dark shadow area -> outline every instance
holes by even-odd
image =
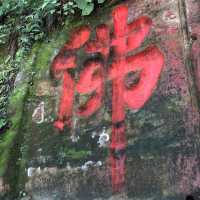
[[[195,200],[195,198],[191,195],[187,195],[186,198],[186,200]]]

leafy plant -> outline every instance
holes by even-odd
[[[75,0],[76,3],[78,8],[82,10],[82,15],[89,15],[94,9],[94,0]],[[99,4],[104,3],[105,0],[98,0],[98,2]]]
[[[13,83],[13,77],[15,76],[21,65],[21,61],[23,61],[25,56],[29,53],[34,42],[41,40],[47,36],[50,29],[54,28],[59,25],[62,25],[65,19],[71,15],[78,14],[80,10],[82,15],[89,15],[93,11],[96,4],[101,4],[105,2],[105,0],[4,0],[0,2],[0,47],[4,48],[8,47],[8,57],[0,66],[0,130],[6,123],[6,109],[8,101],[8,97],[11,87]]]
[[[5,119],[0,119],[0,127],[4,127],[7,123],[7,120]]]
[[[92,0],[75,0],[76,3],[78,8],[82,10],[82,15],[88,15],[92,12],[94,8],[94,4]]]
[[[73,1],[68,1],[68,2],[64,4],[63,9],[64,9],[64,13],[65,15],[74,14],[75,12],[75,8],[77,8],[77,4]]]
[[[0,129],[4,127],[7,123],[6,114],[7,113],[6,108],[8,99],[8,95],[10,91],[10,87],[9,82],[12,77],[12,72],[11,68],[9,69],[2,69],[3,67],[1,64],[0,69]]]
[[[105,0],[98,0],[98,3],[101,4],[105,2]]]

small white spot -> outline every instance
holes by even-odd
[[[102,162],[100,161],[99,161],[94,165],[98,167],[102,166]]]
[[[78,136],[74,135],[73,134],[70,138],[73,143],[78,142],[78,140],[81,138]]]
[[[29,167],[31,168],[28,168],[27,172],[27,176],[30,177],[32,177],[34,173],[35,169],[36,168]]]
[[[85,171],[89,170],[87,169],[95,164],[94,163],[93,161],[88,161],[83,165],[81,166],[81,170]]]
[[[40,124],[44,122],[44,102],[41,102],[35,109],[32,115],[32,117],[33,121],[37,123],[38,124]]]
[[[108,143],[110,139],[110,137],[108,133],[106,133],[105,128],[104,128],[103,132],[100,134],[99,139],[97,143],[99,144],[99,147],[103,147],[107,146]]]
[[[93,132],[91,137],[94,138],[95,138],[95,137],[97,134],[97,132],[95,131]]]

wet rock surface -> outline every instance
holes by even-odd
[[[185,199],[186,195],[198,193],[200,185],[199,130],[199,112],[196,89],[190,58],[190,41],[185,30],[186,17],[184,15],[186,7],[177,0],[144,0],[133,1],[129,0],[122,3],[128,5],[129,12],[128,21],[132,21],[143,15],[149,16],[152,20],[153,24],[150,32],[140,47],[133,51],[133,55],[154,44],[161,50],[165,58],[165,63],[158,83],[151,97],[141,110],[135,111],[127,108],[125,121],[126,127],[127,147],[125,151],[114,152],[113,154],[118,163],[116,167],[122,180],[119,185],[113,185],[112,177],[115,169],[111,168],[112,158],[109,147],[112,131],[111,109],[112,105],[112,95],[111,82],[106,82],[106,91],[101,108],[90,117],[86,118],[74,116],[72,128],[65,126],[64,131],[60,131],[53,126],[57,116],[59,105],[59,98],[62,91],[61,83],[57,83],[52,77],[50,71],[52,60],[68,39],[68,32],[56,33],[48,43],[44,43],[37,47],[36,59],[33,64],[35,72],[32,85],[28,88],[21,125],[19,130],[20,136],[14,147],[19,149],[17,157],[12,155],[6,175],[14,179],[5,178],[6,188],[11,188],[11,193],[16,192],[20,194],[20,199],[43,200],[108,200],[137,199],[174,200]],[[92,29],[101,23],[105,23],[112,27],[112,22],[109,9],[99,13],[91,19],[85,19],[80,24],[89,24]],[[81,63],[86,59],[81,48],[78,59],[79,65],[75,76],[76,80],[83,67]],[[77,94],[74,104],[74,109],[76,109],[81,100]],[[0,182],[0,191],[4,190],[3,183]],[[113,193],[113,187],[117,187],[118,191]]]

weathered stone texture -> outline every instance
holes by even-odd
[[[17,167],[17,172],[13,171],[14,166],[8,168],[7,174],[17,177],[18,181],[15,190],[22,190],[33,200],[60,200],[77,199],[96,200],[139,199],[172,200],[185,199],[186,195],[192,194],[197,195],[200,188],[200,161],[199,152],[200,148],[199,127],[199,111],[197,90],[200,91],[200,41],[200,25],[199,21],[200,1],[188,0],[184,1],[180,0],[128,0],[122,2],[129,7],[128,21],[132,21],[143,15],[149,16],[154,21],[150,33],[141,46],[131,53],[135,54],[153,44],[161,50],[165,58],[165,63],[158,84],[149,100],[142,109],[136,112],[127,108],[126,115],[126,134],[128,142],[126,153],[125,183],[122,187],[121,194],[113,194],[112,189],[110,162],[110,155],[107,142],[104,147],[99,147],[98,141],[101,134],[105,132],[111,137],[111,99],[112,93],[110,81],[106,82],[106,94],[101,109],[89,118],[73,117],[74,126],[70,129],[66,127],[62,133],[52,127],[57,115],[60,94],[62,90],[61,84],[52,79],[50,68],[53,59],[60,49],[69,38],[68,34],[72,29],[82,24],[88,24],[93,28],[100,23],[105,23],[112,28],[112,22],[109,8],[105,11],[100,10],[94,17],[85,19],[74,25],[61,33],[57,33],[50,38],[49,43],[45,42],[37,47],[36,56],[33,66],[35,73],[32,84],[29,88],[24,106],[24,113],[20,130],[20,142],[14,146],[19,149],[20,163]],[[82,70],[81,62],[86,59],[82,49],[79,53],[79,64],[77,74]],[[76,97],[74,108],[81,101],[86,101],[82,95],[81,100]],[[3,188],[0,182],[0,191]],[[79,76],[75,73],[75,79]]]

